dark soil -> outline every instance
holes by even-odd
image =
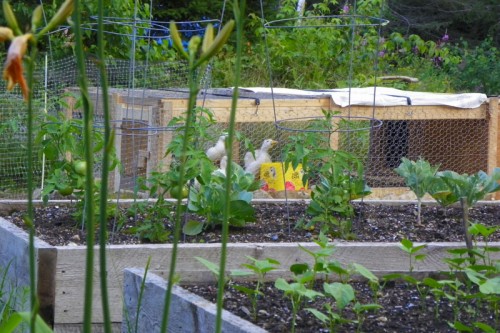
[[[410,283],[399,280],[383,284],[375,299],[373,290],[364,282],[351,282],[356,292],[356,300],[362,304],[375,303],[381,305],[382,309],[365,313],[361,332],[457,332],[448,325],[456,321],[471,326],[476,322],[483,322],[498,330],[498,305],[496,322],[491,306],[474,298],[463,298],[455,304],[451,298],[444,297],[436,301],[429,290],[420,286],[420,292]],[[416,225],[416,204],[395,205],[364,203],[354,203],[355,212],[352,222],[352,236],[348,241],[397,242],[407,238],[414,242],[452,241],[465,242],[460,207],[443,208],[433,205],[423,205],[423,225]],[[230,228],[229,242],[304,242],[316,240],[319,228],[295,228],[298,222],[307,223],[306,203],[286,204],[269,203],[256,205],[257,221],[242,228]],[[292,303],[271,283],[266,283],[262,288],[263,296],[259,298],[256,321],[252,319],[252,308],[247,296],[234,289],[231,282],[224,296],[225,308],[246,319],[250,320],[272,332],[290,332]],[[75,209],[61,206],[37,208],[35,215],[36,235],[52,245],[74,245],[85,244],[85,233],[71,215]],[[145,216],[138,214],[128,214],[123,209],[117,222],[110,221],[109,241],[118,244],[129,244],[142,242],[134,235],[125,233]],[[500,204],[476,205],[470,212],[470,220],[489,226],[500,226]],[[331,332],[308,311],[300,310],[296,325],[297,332]],[[220,242],[220,230],[215,228],[195,237],[183,237],[183,242]],[[186,286],[190,290],[210,300],[215,302],[216,286]],[[314,307],[322,311],[328,302],[335,310],[335,300],[321,297],[317,302],[304,301],[303,307]],[[12,212],[6,218],[24,229],[23,212]],[[349,322],[337,327],[337,332],[356,332],[356,324]],[[344,318],[355,320],[355,315],[351,305],[341,313]],[[490,237],[490,241],[500,241],[500,230]],[[167,229],[171,227],[169,221],[163,221]],[[322,285],[315,288],[322,292]]]
[[[355,213],[352,219],[352,235],[344,241],[399,242],[405,237],[414,242],[423,242],[464,241],[464,232],[460,207],[443,208],[435,205],[422,205],[422,225],[416,224],[416,204],[392,205],[368,203],[354,203]],[[229,242],[249,243],[260,242],[311,242],[317,237],[320,228],[307,228],[297,227],[297,224],[306,224],[309,219],[305,211],[307,205],[302,201],[287,204],[283,203],[260,203],[255,205],[257,221],[240,228],[230,227]],[[52,245],[85,245],[85,233],[73,216],[74,208],[65,206],[36,207],[35,215],[36,235],[41,239]],[[112,219],[109,223],[109,244],[136,244],[142,241],[133,233],[127,232],[141,220],[145,218],[145,214],[134,214],[122,208],[116,220]],[[500,204],[476,205],[470,212],[470,220],[488,226],[500,226]],[[211,243],[220,242],[220,228],[207,230],[198,236],[182,236],[182,242]],[[23,220],[24,212],[12,212],[4,217],[20,227],[25,228]],[[500,240],[500,230],[492,235],[490,240]],[[163,220],[166,230],[171,229],[171,223]],[[341,240],[337,235],[335,240]]]
[[[363,314],[359,332],[424,333],[431,333],[458,332],[449,325],[457,322],[469,326],[476,322],[485,323],[495,329],[500,329],[500,314],[497,307],[496,322],[494,316],[493,308],[480,299],[474,299],[463,297],[455,304],[444,296],[437,301],[426,287],[420,286],[421,295],[413,285],[400,281],[390,281],[384,285],[375,293],[366,282],[350,282],[355,291],[356,302],[363,304],[377,304],[383,307],[376,311],[368,311]],[[262,294],[257,303],[257,316],[254,320],[251,304],[248,297],[237,290],[231,285],[226,289],[224,297],[224,308],[235,314],[264,328],[270,332],[279,333],[287,333],[291,331],[292,304],[289,298],[285,297],[283,292],[274,287],[274,283],[267,283],[261,287]],[[335,307],[335,300],[331,297],[319,297],[312,301],[304,300],[296,321],[296,332],[304,333],[357,332],[358,326],[354,321],[358,319],[351,304],[341,312]],[[331,331],[304,308],[314,308],[326,314],[325,308],[327,304],[342,317],[352,322],[337,325],[335,331]],[[185,286],[186,289],[215,303],[217,290],[215,286]],[[314,289],[324,293],[321,285],[317,285]],[[254,288],[254,284],[243,284],[250,288]]]

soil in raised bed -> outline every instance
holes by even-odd
[[[456,304],[444,297],[436,303],[431,294],[423,297],[412,284],[390,281],[377,294],[377,303],[383,307],[376,312],[367,312],[361,332],[456,332],[447,324],[456,320],[471,326],[473,322],[483,322],[493,327],[498,324],[486,303],[470,299]],[[352,221],[354,237],[348,241],[398,242],[407,237],[414,242],[441,242],[452,241],[465,242],[460,207],[443,208],[435,205],[424,205],[422,212],[423,225],[416,225],[416,204],[391,205],[368,203],[354,203],[355,213]],[[318,234],[318,227],[313,230],[295,227],[298,222],[307,223],[306,204],[302,202],[287,205],[283,203],[256,204],[257,221],[242,228],[230,228],[229,242],[251,243],[262,242],[306,242],[315,240]],[[252,321],[272,332],[290,332],[291,302],[270,283],[266,283],[262,288],[264,296],[259,298],[257,320],[252,320],[251,305],[247,296],[235,290],[230,282],[224,297],[225,308],[239,316]],[[37,207],[35,214],[36,235],[52,245],[75,245],[85,244],[85,233],[73,218],[74,208],[65,206]],[[141,242],[137,237],[124,231],[128,230],[144,217],[139,214],[127,215],[123,209],[120,223],[109,222],[109,241],[116,244],[132,244]],[[500,226],[500,204],[476,205],[470,212],[471,221],[490,226]],[[313,332],[324,333],[330,332],[311,313],[301,310],[298,315],[296,328],[299,333]],[[215,228],[195,237],[183,237],[183,242],[198,243],[220,242],[220,228]],[[366,283],[353,282],[357,300],[363,304],[374,302],[374,293]],[[185,286],[186,288],[214,302],[217,288],[212,285]],[[5,218],[24,228],[23,211],[6,213]],[[339,327],[337,332],[356,332],[356,325],[351,323]],[[303,307],[315,307],[322,311],[326,300],[318,302],[306,302]],[[355,320],[351,306],[342,314],[347,318]],[[500,241],[500,235],[498,231],[490,237],[489,241]],[[167,228],[171,228],[170,221],[162,221]],[[335,301],[329,300],[333,307]]]
[[[444,208],[436,205],[422,205],[422,225],[416,224],[416,204],[399,204],[395,205],[355,202],[354,207],[354,215],[352,219],[352,236],[344,241],[398,242],[405,238],[415,242],[441,242],[464,241],[464,231],[460,206]],[[256,213],[256,222],[249,223],[243,228],[230,227],[229,242],[237,243],[282,242],[310,242],[317,238],[320,228],[308,229],[296,226],[305,223],[311,218],[306,213],[307,204],[302,201],[292,203],[260,203],[255,205]],[[73,217],[75,210],[72,206],[49,206],[36,208],[35,213],[36,236],[52,245],[85,245],[85,231]],[[142,242],[137,236],[129,232],[145,215],[127,213],[127,209],[121,209],[118,220],[113,219],[109,220],[109,244],[137,244]],[[489,226],[500,226],[500,204],[490,204],[488,205],[477,205],[470,210],[470,221]],[[220,228],[216,227],[212,229],[208,229],[198,236],[182,236],[182,242],[195,243],[220,243]],[[20,227],[26,228],[23,220],[24,212],[14,211],[2,216]],[[490,236],[490,241],[500,241],[500,230]],[[171,221],[160,221],[168,229],[172,228]],[[337,242],[343,240],[336,237]]]
[[[352,322],[337,325],[334,332],[359,332],[424,333],[437,332],[441,333],[458,332],[449,325],[457,322],[472,327],[475,322],[480,322],[486,324],[495,329],[500,329],[500,318],[495,318],[490,304],[474,299],[462,299],[456,303],[445,297],[436,300],[428,290],[421,286],[420,292],[412,285],[399,281],[390,281],[378,290],[376,299],[374,292],[367,283],[359,282],[350,282],[354,289],[357,301],[362,304],[376,303],[382,307],[381,309],[364,313],[362,323],[358,331],[358,324],[352,321],[358,320],[351,304],[341,312],[335,307],[335,301],[331,298],[318,297],[313,301],[305,300],[298,314],[296,322],[296,333],[328,333],[332,332],[305,308],[314,308],[326,314],[324,306],[328,304],[342,317]],[[247,296],[230,286],[226,289],[224,297],[224,308],[229,311],[273,333],[287,333],[291,331],[292,306],[289,298],[284,297],[283,292],[275,288],[273,283],[266,283],[261,288],[262,294],[257,303],[257,315],[254,319],[251,302]],[[217,288],[212,285],[184,286],[188,290],[212,302],[216,302]],[[322,284],[318,283],[314,290],[322,292]],[[254,288],[254,284],[243,284],[249,288]]]

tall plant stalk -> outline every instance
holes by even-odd
[[[93,190],[94,186],[93,173],[93,140],[92,135],[93,125],[93,112],[88,92],[88,83],[86,75],[81,26],[81,17],[80,12],[81,4],[80,0],[74,0],[75,9],[73,15],[75,42],[75,52],[79,76],[78,79],[82,101],[83,115],[83,127],[84,153],[85,159],[87,166],[85,177],[85,201],[84,224],[86,228],[87,243],[85,279],[83,333],[92,333],[92,327],[93,276],[94,252],[94,209]]]
[[[27,197],[28,201],[27,206],[27,214],[26,218],[28,222],[29,232],[29,261],[30,283],[30,305],[32,313],[30,323],[30,332],[36,333],[35,319],[38,312],[38,304],[36,282],[36,256],[34,243],[35,239],[34,211],[33,204],[33,192],[34,188],[33,179],[33,143],[34,139],[33,122],[34,115],[33,112],[33,92],[34,80],[33,76],[34,72],[34,64],[37,52],[36,41],[35,41],[31,51],[30,58],[28,61],[27,76],[28,86],[30,87],[28,95],[27,116]]]
[[[104,126],[104,149],[101,170],[101,181],[99,209],[99,252],[100,274],[101,299],[103,312],[104,330],[105,333],[112,333],[111,320],[109,308],[109,302],[107,277],[106,254],[107,226],[107,198],[109,169],[111,152],[114,140],[111,132],[108,88],[104,49],[104,27],[103,23],[104,11],[104,4],[103,0],[98,0],[98,28],[97,32],[98,46],[97,51],[102,95]]]
[[[189,90],[188,105],[186,113],[186,122],[184,125],[184,138],[179,156],[179,174],[178,181],[181,187],[185,182],[186,177],[185,173],[186,169],[185,166],[187,159],[187,148],[193,139],[192,130],[195,119],[194,115],[196,104],[197,96],[200,89],[200,77],[204,72],[209,60],[221,49],[228,39],[234,26],[234,21],[229,21],[214,38],[212,24],[207,26],[203,40],[198,36],[194,36],[190,39],[187,52],[184,48],[180,35],[174,22],[170,22],[170,33],[173,44],[181,56],[188,60],[188,78]],[[175,283],[175,275],[178,247],[182,226],[182,221],[181,216],[183,211],[182,202],[182,198],[180,195],[177,200],[177,204],[175,217],[172,250],[169,270],[167,290],[165,297],[164,310],[162,318],[161,332],[166,332],[168,324],[172,295],[172,290]]]
[[[170,313],[170,309],[173,287],[175,283],[175,273],[178,248],[182,227],[182,220],[181,216],[182,212],[182,196],[178,196],[177,203],[174,228],[172,250],[169,270],[167,290],[165,301],[164,313],[162,319],[161,332],[166,332],[168,325],[168,314]],[[182,146],[181,154],[179,157],[180,162],[179,173],[179,184],[184,184],[185,180],[185,165],[187,148],[189,143],[189,131],[192,126],[194,119],[194,111],[196,104],[197,95],[199,91],[198,76],[196,72],[196,68],[192,68],[193,64],[189,63],[189,93],[188,106],[184,131],[184,140]]]
[[[236,23],[236,56],[234,70],[234,85],[229,122],[228,135],[226,143],[227,147],[232,147],[235,134],[236,112],[239,90],[239,86],[241,75],[241,59],[243,39],[245,4],[245,0],[235,0],[233,6],[233,10]],[[225,206],[222,225],[221,246],[221,250],[219,267],[219,271],[223,277],[226,267],[227,247],[229,228],[229,224],[228,220],[230,215],[231,208],[230,204],[231,200],[231,190],[232,160],[232,149],[227,149],[227,160],[229,161],[226,166],[225,193],[224,201]],[[224,278],[219,278],[218,282],[217,303],[216,323],[215,332],[219,333],[222,329],[222,322],[223,300],[225,284]]]
[[[33,204],[34,176],[33,159],[34,131],[34,122],[33,95],[35,60],[37,56],[37,42],[41,36],[57,27],[70,15],[73,9],[73,0],[66,0],[44,28],[38,29],[42,19],[42,5],[37,6],[32,13],[31,25],[24,34],[21,30],[16,17],[8,0],[3,0],[2,5],[3,15],[8,27],[1,27],[0,42],[10,41],[2,77],[7,81],[7,90],[12,90],[18,83],[27,103],[27,213],[23,219],[28,226],[29,240],[28,250],[29,260],[29,297],[31,313],[25,316],[26,313],[17,313],[9,319],[17,324],[10,326],[14,328],[19,324],[18,320],[29,321],[30,332],[36,332],[37,327],[43,330],[49,329],[38,316],[39,305],[37,296],[36,275],[37,277],[36,254],[34,243],[35,239],[34,210]],[[23,60],[29,45],[31,46],[30,55],[26,59],[27,66],[26,75],[28,80],[24,79]]]

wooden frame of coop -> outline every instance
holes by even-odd
[[[440,164],[445,169],[471,173],[483,170],[490,173],[496,166],[500,166],[500,156],[498,152],[500,137],[499,131],[499,97],[490,97],[487,102],[476,108],[470,109],[436,105],[422,106],[355,106],[341,107],[335,104],[329,95],[313,96],[303,96],[258,94],[241,91],[237,106],[236,120],[238,128],[267,123],[273,124],[276,120],[291,119],[303,117],[323,117],[322,110],[336,110],[345,118],[354,117],[374,118],[382,121],[387,128],[374,130],[371,134],[370,151],[375,159],[385,159],[382,155],[387,154],[387,135],[391,123],[403,123],[407,132],[406,153],[413,156],[422,155],[426,158],[427,152],[432,152],[431,163]],[[183,114],[188,106],[188,92],[184,89],[164,91],[156,90],[142,90],[110,89],[111,100],[112,120],[121,123],[116,134],[119,136],[128,130],[124,123],[139,120],[154,133],[142,134],[142,140],[133,151],[122,149],[130,144],[132,129],[128,129],[129,136],[123,134],[121,140],[115,139],[118,156],[121,160],[131,160],[135,163],[125,163],[122,173],[116,169],[110,181],[114,190],[118,190],[121,183],[133,173],[145,176],[156,170],[168,170],[169,157],[164,155],[166,147],[172,138],[173,130],[165,130],[170,120]],[[219,88],[205,91],[196,104],[210,109],[218,123],[228,123],[231,106],[232,89]],[[403,187],[389,182],[389,186],[371,186],[375,197],[380,197],[387,193],[405,191]],[[392,168],[376,165],[367,171],[368,176],[373,173],[386,178]],[[95,113],[99,114],[102,109],[99,105],[99,91],[92,89],[90,95],[94,103]],[[331,135],[331,147],[339,147],[339,134]],[[476,139],[467,141],[459,136],[468,133]],[[241,156],[239,152],[240,148],[237,143],[233,147],[236,157]],[[69,107],[66,114],[71,117],[74,111]]]

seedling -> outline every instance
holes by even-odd
[[[368,282],[373,293],[375,299],[379,298],[378,297],[378,293],[380,288],[380,283],[379,278],[372,273],[372,272],[362,265],[355,263],[354,262],[352,266],[354,271],[355,272],[361,275],[368,280]]]
[[[403,239],[400,243],[401,247],[401,249],[407,253],[408,253],[409,257],[409,273],[413,272],[414,268],[414,264],[418,261],[422,261],[426,259],[426,254],[419,254],[417,253],[421,251],[428,246],[425,244],[415,246],[413,242],[407,239]]]
[[[308,308],[306,309],[322,322],[328,326],[330,332],[337,332],[336,328],[340,325],[351,321],[342,315],[343,310],[352,302],[355,300],[355,295],[354,290],[350,284],[335,282],[330,284],[326,283],[323,284],[323,288],[326,296],[333,298],[335,300],[336,308],[335,310],[328,301],[324,306],[325,311],[326,309],[326,314],[322,313],[322,312],[312,308]]]
[[[295,329],[297,314],[302,306],[304,299],[312,300],[319,296],[323,296],[323,294],[319,292],[313,290],[306,287],[306,283],[312,279],[312,276],[296,276],[296,282],[289,283],[282,278],[278,278],[275,282],[275,287],[280,290],[284,292],[285,296],[290,298],[292,305],[292,314],[291,333],[295,333]]]
[[[265,277],[267,273],[274,270],[278,268],[280,264],[279,261],[269,258],[263,260],[259,260],[249,256],[246,257],[253,262],[241,265],[250,271],[240,271],[238,270],[232,271],[232,275],[249,275],[253,273],[257,275],[257,279],[256,284],[254,289],[251,289],[244,286],[239,285],[235,285],[234,288],[244,293],[249,296],[252,307],[252,315],[255,321],[257,314],[257,308],[258,298],[263,295],[260,289],[262,284],[265,282]]]
[[[474,243],[475,248],[479,249],[477,242],[477,236],[481,236],[484,243],[484,247],[482,248],[483,252],[483,256],[484,260],[483,261],[484,265],[494,265],[489,255],[490,252],[499,252],[500,248],[496,247],[490,247],[488,244],[488,240],[491,235],[496,232],[500,231],[500,226],[488,227],[482,224],[478,223],[472,223],[469,228],[469,233],[474,237],[475,245]]]
[[[353,307],[353,311],[355,312],[357,320],[357,332],[361,332],[361,328],[365,319],[365,313],[369,311],[376,311],[382,308],[382,306],[378,304],[374,303],[366,304],[362,304],[358,302],[356,302]]]

